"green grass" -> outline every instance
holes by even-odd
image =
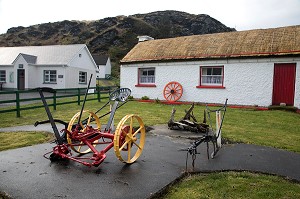
[[[4,151],[5,150],[18,148],[48,142],[54,139],[54,137],[52,133],[44,132],[0,132],[0,151]]]
[[[300,153],[300,127],[299,123],[300,119],[300,114],[280,110],[262,111],[258,111],[250,109],[234,109],[228,108],[225,117],[222,133],[223,137],[232,141],[268,146],[274,147]],[[168,105],[157,103],[149,103],[143,102],[131,101],[116,111],[115,120],[115,125],[127,114],[135,113],[141,116],[146,126],[150,126],[158,124],[164,124],[166,125],[170,117],[172,108],[176,108],[175,120],[178,120],[183,117],[185,113],[184,110],[188,109],[191,105]],[[14,126],[33,124],[37,121],[46,120],[47,116],[44,108],[39,109],[25,110],[21,112],[21,117],[17,119],[15,113],[10,113],[0,114],[0,128]],[[64,105],[58,106],[56,111],[52,111],[54,118],[68,121],[72,118],[74,114],[80,111],[81,107],[76,104],[68,104]],[[96,112],[105,102],[88,101],[84,109]],[[203,111],[205,107],[196,105],[194,109],[194,114],[199,121],[203,121]],[[108,115],[100,120],[103,125],[108,121]],[[101,111],[97,115],[99,116],[109,110],[108,109]]]
[[[249,198],[253,199],[270,198],[270,199],[277,198],[300,198],[300,184],[291,182],[280,177],[276,176],[267,175],[247,172],[222,172],[218,173],[202,174],[192,175],[185,178],[180,182],[170,187],[163,196],[158,198],[171,199],[178,199],[187,198],[192,199],[205,198],[209,199],[230,198]]]
[[[285,180],[279,177],[245,172],[225,172],[200,175],[190,176],[174,187],[171,187],[170,192],[161,198],[300,198],[300,185]],[[235,142],[239,142],[255,144],[274,147],[300,153],[300,129],[299,124],[300,118],[300,114],[280,110],[264,111],[258,111],[250,109],[234,109],[228,108],[226,114],[222,134],[225,138]],[[131,101],[118,110],[115,116],[115,125],[127,114],[134,113],[140,115],[147,126],[162,124],[166,125],[170,117],[172,107],[176,108],[175,120],[181,119],[190,105],[166,105],[158,103],[146,103]],[[0,128],[12,126],[27,125],[32,125],[37,121],[47,120],[47,116],[44,108],[27,110],[21,112],[21,118],[16,118],[16,113],[10,113],[0,114]],[[9,135],[5,134],[0,135],[5,137],[0,137],[0,147],[16,140],[20,143],[22,139],[29,140],[35,140],[38,142],[17,146],[8,146],[13,148],[44,142],[50,139],[43,133],[36,133],[42,135],[42,139],[34,137],[26,138],[20,138],[22,134],[26,136],[33,136],[28,133],[14,133],[9,132]],[[68,121],[72,118],[74,114],[80,111],[81,107],[76,104],[68,104],[66,105],[58,106],[56,111],[52,111],[54,118]],[[91,101],[87,101],[85,109],[95,112],[107,101],[103,102]],[[199,122],[203,120],[203,116],[204,106],[195,106],[194,113]],[[100,120],[104,125],[107,121],[108,115]],[[96,115],[99,115],[109,110],[107,108]],[[10,138],[4,145],[3,142],[6,138]]]

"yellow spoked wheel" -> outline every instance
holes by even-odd
[[[94,128],[101,129],[101,126],[100,121],[97,115],[92,112],[87,111],[83,111],[81,118],[83,118],[82,119],[79,124],[81,128],[80,133],[85,133],[87,129],[87,126],[91,126]],[[83,143],[82,141],[78,141],[71,139],[69,135],[67,133],[67,141],[70,146],[72,150],[80,154],[85,154],[91,151],[91,150],[87,145],[83,145]],[[68,128],[67,130],[72,133],[72,128],[74,124],[77,124],[78,120],[79,115],[80,117],[80,112],[77,112],[72,118],[69,123]],[[99,142],[98,141],[98,140],[94,142],[95,143]],[[96,146],[96,144],[92,145],[95,146]],[[78,146],[75,145],[79,144],[78,145]]]
[[[140,117],[134,114],[124,116],[121,121],[118,123],[114,136],[114,150],[117,157],[120,161],[127,163],[131,163],[135,162],[142,153],[144,147],[145,141],[145,136],[146,136],[144,123]]]

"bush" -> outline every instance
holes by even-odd
[[[140,99],[145,100],[149,100],[149,97],[148,96],[144,96]]]
[[[160,103],[160,101],[157,97],[155,100],[156,103]]]
[[[133,100],[134,99],[133,96],[129,96],[128,99],[129,100]]]

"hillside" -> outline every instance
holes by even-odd
[[[216,19],[204,14],[196,15],[175,11],[161,11],[144,14],[137,14],[129,16],[118,16],[92,21],[66,21],[33,25],[28,27],[14,27],[9,29],[6,34],[0,35],[0,46],[50,45],[65,44],[72,44],[85,43],[92,54],[109,54],[113,62],[116,63],[137,43],[137,36],[142,35],[148,35],[157,39],[191,35],[204,34],[223,32],[235,31],[235,29],[227,27]],[[117,76],[117,64],[114,64],[114,75]]]

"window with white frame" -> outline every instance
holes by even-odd
[[[155,68],[139,68],[139,84],[154,84],[155,82]]]
[[[57,83],[57,71],[55,70],[44,70],[44,83]]]
[[[86,84],[87,82],[87,72],[79,71],[79,83],[82,84]]]
[[[6,71],[4,70],[0,70],[0,82],[6,82]]]
[[[207,67],[202,66],[204,67],[200,67],[200,75],[201,73],[200,81],[200,85],[203,86],[223,86],[224,71],[224,67],[222,66],[211,66]]]

